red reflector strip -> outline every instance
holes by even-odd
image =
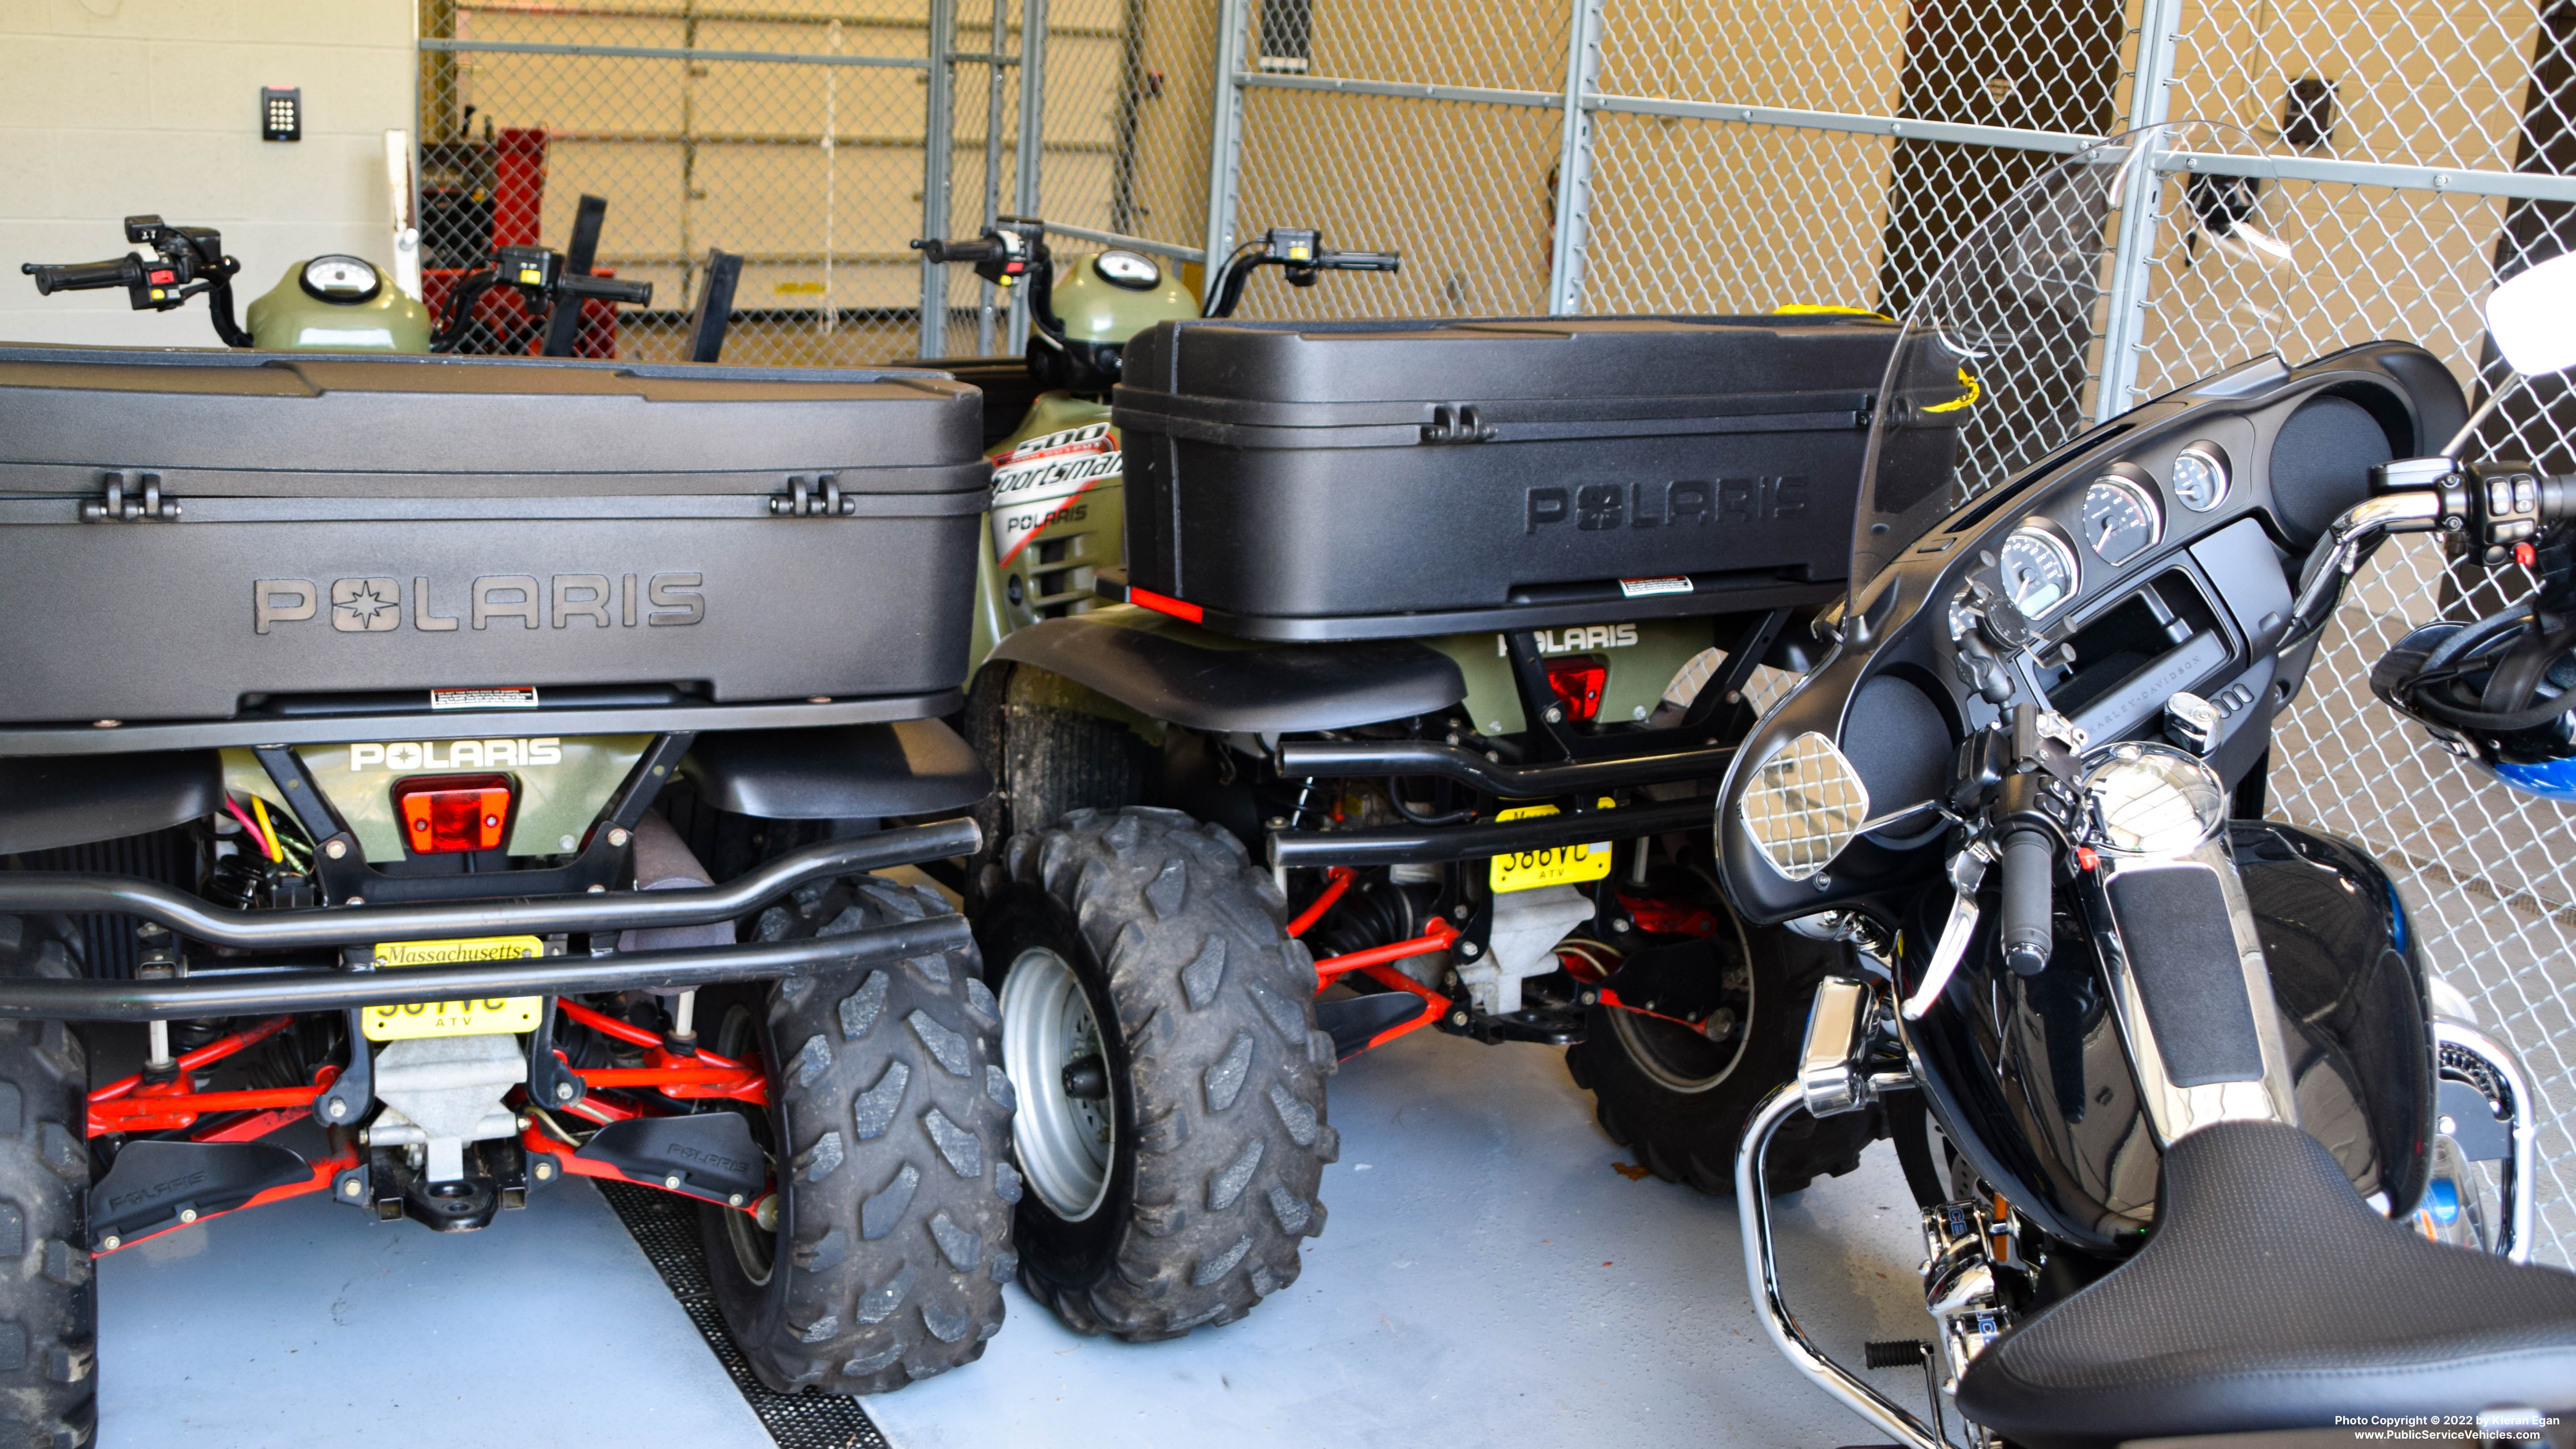
[[[1203,621],[1204,610],[1200,606],[1131,585],[1126,589],[1127,601],[1152,610],[1195,623]]]
[[[413,855],[498,849],[503,844],[512,802],[511,785],[506,775],[416,776],[395,782],[391,791],[403,823],[406,846]]]

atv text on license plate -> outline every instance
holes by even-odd
[[[537,1027],[543,998],[531,996],[365,1007],[363,1014],[364,1035],[370,1040],[381,1041],[415,1038],[527,1032]],[[533,935],[452,940],[379,943],[374,949],[374,965],[380,969],[459,962],[534,958],[544,954],[544,942]]]
[[[1490,862],[1490,889],[1497,894],[1563,884],[1582,883],[1602,879],[1610,873],[1612,862],[1610,843],[1598,842],[1494,856]],[[1559,814],[1553,804],[1505,809],[1494,818],[1499,822]],[[1601,808],[1607,809],[1614,803],[1606,797],[1599,802]]]

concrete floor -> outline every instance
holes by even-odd
[[[1009,1321],[980,1364],[866,1404],[898,1449],[1235,1443],[1281,1445],[1555,1444],[1833,1446],[1869,1440],[1869,1428],[1788,1368],[1750,1314],[1732,1206],[1653,1179],[1631,1180],[1552,1049],[1483,1046],[1426,1033],[1344,1066],[1331,1095],[1344,1153],[1324,1182],[1332,1226],[1309,1245],[1305,1274],[1244,1323],[1167,1344],[1135,1346],[1071,1336],[1013,1288]],[[572,1182],[483,1233],[448,1239],[309,1199],[220,1220],[109,1259],[101,1266],[103,1445],[185,1441],[198,1448],[447,1437],[450,1441],[582,1445],[647,1434],[715,1449],[764,1449],[767,1439],[616,1218],[588,1186]],[[1857,1172],[1785,1201],[1777,1217],[1790,1298],[1820,1342],[1857,1363],[1863,1339],[1924,1334],[1912,1265],[1921,1256],[1909,1196],[1883,1143]],[[1882,1390],[1913,1404],[1920,1377],[1888,1373]]]

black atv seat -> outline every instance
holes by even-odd
[[[1957,1394],[1963,1413],[2026,1449],[2108,1449],[2125,1441],[2166,1436],[2331,1426],[2336,1415],[2466,1414],[2507,1405],[2558,1411],[2576,1406],[2576,1276],[2434,1243],[2366,1206],[2332,1156],[2308,1133],[2278,1122],[2226,1122],[2186,1135],[2165,1153],[2156,1233],[2134,1259],[2001,1337],[1974,1360]]]

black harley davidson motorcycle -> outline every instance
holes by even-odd
[[[2139,304],[2106,281],[2118,239],[2160,195],[2197,201],[2211,163],[2251,145],[2180,123],[2105,141],[2033,180],[1973,231],[1913,302],[1878,401],[1846,603],[1820,621],[1836,649],[1745,741],[1716,802],[1723,884],[1744,918],[1853,942],[1856,972],[1817,993],[1795,1079],[1768,1097],[1745,1130],[1735,1168],[1748,1277],[1774,1342],[1810,1378],[1902,1443],[2093,1449],[2164,1437],[2304,1431],[2412,1419],[2467,1435],[2554,1434],[2547,1416],[2576,1409],[2576,1276],[2531,1265],[2534,1095],[2511,1055],[2465,1020],[2466,1000],[2428,977],[2390,877],[2353,844],[2258,816],[2272,720],[2296,695],[2346,578],[2389,533],[2444,530],[2500,557],[2576,507],[2576,485],[2537,477],[2528,464],[2455,461],[2470,420],[2459,383],[2423,348],[2377,341],[2290,366],[2269,346],[2286,250],[2229,209],[2198,207],[2188,269],[2167,272],[2165,305],[2198,307],[2252,359],[2097,422],[2106,309]],[[1929,1424],[1822,1351],[1798,1325],[1773,1271],[1763,1148],[1788,1120],[1882,1108],[1923,1213],[1931,1339],[1871,1344],[1867,1367],[1923,1366]],[[2545,267],[2490,302],[2495,337],[2576,333],[2569,280]]]

